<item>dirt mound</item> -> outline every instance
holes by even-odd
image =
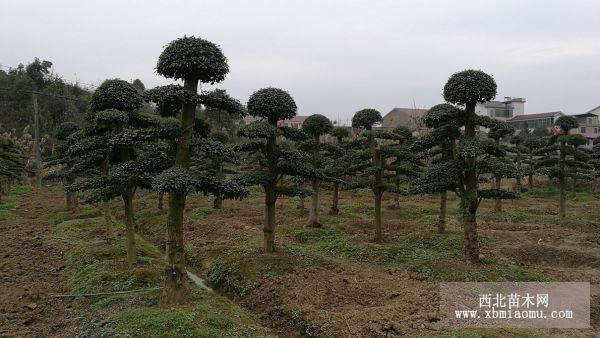
[[[581,267],[600,268],[600,257],[587,253],[566,248],[556,247],[545,245],[523,245],[515,249],[513,253],[517,261],[523,264],[531,264],[547,266],[574,267]]]
[[[299,328],[301,332],[327,336],[389,336],[413,334],[435,329],[438,307],[438,290],[435,284],[411,279],[405,270],[393,269],[382,270],[364,266],[360,267],[352,267],[328,269],[323,267],[306,269],[294,274],[289,274],[269,279],[251,291],[243,300],[244,305],[256,313],[265,321],[276,327]]]

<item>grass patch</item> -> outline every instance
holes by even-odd
[[[215,212],[217,210],[213,208],[205,206],[202,206],[197,208],[191,212],[186,214],[190,219],[196,220],[200,220],[206,216],[211,214]]]
[[[2,196],[2,200],[0,204],[0,221],[17,218],[17,216],[12,209],[16,208],[21,197],[21,196],[32,188],[30,185],[19,185],[11,187],[7,195]]]

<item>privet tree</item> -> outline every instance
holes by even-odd
[[[345,177],[352,174],[349,169],[352,163],[352,157],[348,155],[345,146],[344,138],[348,138],[349,134],[348,129],[341,127],[334,127],[330,133],[336,140],[336,144],[341,151],[340,156],[326,158],[326,163],[325,172],[326,176],[338,178],[337,180],[333,180],[332,185],[332,204],[329,212],[331,215],[335,215],[339,214],[339,209],[338,205],[339,199],[339,192],[342,181]]]
[[[596,181],[600,179],[600,137],[598,137],[593,140],[592,154],[591,152],[589,164],[593,167],[592,175],[593,177]],[[595,190],[597,185],[597,183],[596,182],[593,186]]]
[[[303,148],[309,153],[311,163],[314,170],[321,171],[323,166],[322,153],[324,150],[322,147],[321,136],[328,134],[333,129],[333,125],[327,117],[319,114],[315,114],[310,116],[303,122],[302,129],[309,137],[309,139],[305,141]],[[309,210],[308,227],[321,227],[318,214],[319,204],[319,191],[321,182],[321,178],[316,176],[311,179],[312,194],[311,203]]]
[[[356,128],[360,128],[364,130],[360,138],[352,142],[355,148],[356,164],[353,169],[359,170],[359,176],[354,186],[368,188],[372,190],[374,197],[375,229],[375,242],[383,242],[383,229],[381,215],[381,203],[383,195],[386,191],[397,193],[405,193],[394,185],[386,182],[395,177],[388,162],[397,155],[395,152],[396,144],[379,145],[378,140],[397,140],[398,136],[392,133],[373,130],[373,126],[382,121],[381,113],[374,109],[364,109],[355,113],[352,120],[352,126]]]
[[[543,128],[544,129],[535,129],[530,133],[523,132],[524,137],[522,142],[523,148],[527,151],[523,163],[523,174],[527,176],[527,182],[528,190],[531,192],[533,188],[533,178],[537,171],[538,164],[537,153],[547,145],[550,133],[547,129]]]
[[[293,99],[286,91],[276,88],[262,88],[251,95],[247,104],[248,114],[264,119],[247,125],[239,129],[239,135],[249,139],[238,146],[238,150],[247,152],[251,156],[255,156],[246,172],[238,177],[238,181],[246,185],[259,185],[264,188],[265,196],[264,251],[270,253],[275,251],[275,205],[279,196],[298,196],[304,193],[295,186],[282,184],[282,179],[286,176],[298,176],[309,177],[315,173],[307,164],[309,160],[308,156],[304,153],[278,141],[278,139],[299,140],[305,139],[306,135],[300,130],[284,126],[278,126],[278,121],[295,117],[297,108]]]
[[[200,155],[194,163],[192,169],[196,175],[202,175],[213,176],[220,180],[224,180],[226,174],[235,174],[236,172],[226,167],[226,164],[237,164],[239,163],[232,144],[229,144],[229,136],[224,132],[213,132],[206,138],[201,140],[195,147]],[[216,210],[222,208],[223,198],[222,194],[216,194],[213,201],[213,206]]]
[[[196,122],[196,108],[199,98],[197,92],[199,83],[215,83],[223,81],[229,70],[226,59],[219,47],[211,42],[194,36],[180,38],[168,44],[160,55],[156,68],[157,72],[165,77],[183,81],[183,87],[172,86],[155,90],[160,108],[165,114],[176,115],[181,108],[181,132],[178,136],[173,167],[163,172],[154,179],[153,186],[158,192],[169,192],[169,208],[167,222],[167,265],[165,269],[165,301],[170,302],[179,302],[183,299],[186,273],[184,255],[183,226],[183,217],[187,194],[193,190],[220,194],[238,198],[244,196],[245,190],[233,183],[227,183],[210,176],[195,176],[189,170],[191,162],[191,148]]]
[[[26,160],[21,147],[10,139],[0,136],[0,198],[5,189],[4,187],[12,181],[20,180],[25,170]]]
[[[73,167],[76,163],[76,159],[72,158],[69,154],[68,150],[71,145],[79,140],[71,135],[77,135],[77,133],[80,129],[78,125],[72,122],[62,122],[56,129],[54,133],[54,137],[57,141],[54,156],[47,158],[45,166],[54,168],[53,172],[46,179],[50,179],[56,178],[64,182],[65,188],[74,183],[74,181],[77,176],[76,172],[73,171]],[[66,189],[66,206],[68,210],[75,210],[77,206],[77,198],[75,192]]]
[[[136,262],[135,241],[135,233],[137,229],[135,221],[133,203],[134,194],[138,188],[150,188],[152,177],[169,166],[167,150],[156,141],[161,134],[159,117],[138,111],[142,106],[142,99],[137,90],[130,83],[116,79],[103,82],[94,93],[90,105],[90,110],[88,136],[97,136],[106,141],[99,149],[104,150],[104,163],[108,168],[99,176],[94,175],[77,183],[71,184],[68,189],[73,191],[82,190],[88,190],[92,193],[87,197],[87,202],[107,201],[119,196],[123,199],[125,215],[127,261],[131,266]],[[87,155],[80,150],[77,157],[81,158]]]
[[[394,174],[393,180],[398,191],[401,191],[401,183],[408,183],[410,186],[419,175],[423,164],[421,160],[421,154],[416,154],[411,146],[414,142],[416,138],[412,134],[409,128],[403,126],[395,128],[392,132],[394,135],[394,142],[396,142],[396,146],[389,149],[393,152],[389,166],[389,170],[393,172]],[[393,203],[391,207],[394,209],[400,208],[399,198],[400,194],[395,194]]]
[[[590,157],[589,150],[581,147],[586,145],[588,141],[584,135],[579,134],[575,134],[568,137],[567,143],[574,148],[574,155],[573,153],[574,160],[585,164],[584,166],[578,167],[571,171],[571,193],[574,197],[576,195],[576,191],[577,185],[579,179],[583,180],[587,180],[592,179],[592,174],[593,166],[589,163]]]
[[[508,158],[506,153],[507,147],[500,144],[500,140],[514,133],[514,128],[506,123],[494,123],[489,131],[488,138],[493,141],[497,149],[496,153],[494,155],[488,154],[482,158],[482,165],[480,165],[479,172],[481,174],[481,167],[485,167],[492,174],[494,181],[494,188],[497,191],[502,191],[501,182],[503,178],[519,178],[520,174],[515,164]],[[507,196],[499,192],[494,199],[495,202],[494,207],[495,212],[502,212],[502,199]]]
[[[477,211],[481,198],[496,196],[501,192],[495,191],[478,192],[478,157],[490,151],[496,151],[489,143],[484,143],[476,137],[476,126],[491,127],[495,121],[475,114],[475,107],[478,102],[482,103],[492,100],[495,96],[497,87],[493,78],[484,72],[476,70],[465,70],[452,75],[444,86],[444,99],[448,102],[465,106],[465,111],[460,126],[464,128],[464,134],[458,145],[457,156],[460,160],[455,171],[459,177],[460,183],[458,189],[461,200],[460,208],[464,228],[465,240],[465,253],[472,262],[479,262],[479,249],[477,245],[477,226],[476,219]]]
[[[569,141],[573,136],[568,134],[570,130],[578,127],[576,119],[570,116],[561,116],[555,122],[556,127],[558,127],[546,146],[537,150],[536,154],[543,155],[538,164],[538,172],[551,178],[557,178],[559,181],[560,194],[559,199],[559,218],[564,219],[566,215],[566,205],[567,179],[575,177],[584,178],[590,177],[589,172],[591,166],[586,161],[587,156],[583,152],[572,145]]]
[[[464,111],[452,105],[446,103],[436,105],[429,109],[423,118],[423,122],[428,129],[429,127],[429,132],[415,142],[412,147],[417,151],[423,151],[430,148],[430,166],[425,169],[424,173],[420,178],[416,180],[412,187],[411,192],[421,194],[436,193],[440,193],[440,210],[437,225],[438,232],[441,233],[445,232],[446,225],[447,191],[456,192],[460,183],[458,176],[459,163],[456,157],[456,142],[462,136],[459,127],[460,123],[464,118]],[[455,171],[447,171],[451,169]]]

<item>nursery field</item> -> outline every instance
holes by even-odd
[[[212,196],[188,195],[184,219],[185,256],[188,270],[203,278],[214,291],[207,291],[188,281],[186,299],[179,305],[165,305],[160,302],[164,263],[166,210],[157,210],[157,193],[139,192],[133,203],[139,230],[136,236],[137,265],[130,269],[125,262],[124,212],[121,203],[111,203],[117,232],[107,237],[100,207],[82,204],[76,211],[66,211],[62,186],[45,187],[40,190],[27,186],[16,186],[3,198],[0,215],[3,244],[0,248],[0,287],[3,291],[0,307],[0,336],[161,336],[206,337],[320,336],[324,337],[461,336],[483,337],[506,336],[544,337],[549,336],[598,336],[600,329],[600,198],[584,190],[567,199],[567,219],[561,222],[557,212],[558,188],[539,186],[519,199],[504,201],[504,212],[494,212],[493,201],[482,201],[478,217],[481,264],[471,264],[464,257],[463,233],[456,221],[458,198],[448,194],[448,231],[442,235],[435,232],[440,199],[436,195],[401,197],[399,208],[391,208],[392,202],[383,197],[384,243],[373,243],[373,206],[371,190],[341,191],[338,215],[326,215],[332,198],[325,190],[320,201],[322,228],[306,228],[308,211],[299,207],[299,198],[282,198],[277,205],[276,253],[263,252],[264,196],[262,190],[253,190],[249,198],[241,201],[225,200],[222,209],[214,209]],[[439,325],[439,284],[443,281],[587,281],[591,283],[591,328],[579,330],[469,329],[447,333]],[[112,292],[141,289],[145,291],[121,294]],[[98,294],[84,297],[68,297],[73,294]]]

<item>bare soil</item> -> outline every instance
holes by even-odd
[[[63,255],[56,240],[53,236],[48,225],[39,218],[48,208],[63,201],[60,192],[48,189],[36,190],[32,189],[24,194],[20,202],[13,211],[17,217],[0,222],[0,232],[2,236],[2,243],[0,247],[0,323],[0,337],[59,337],[68,336],[70,328],[74,320],[71,316],[70,305],[52,295],[67,291],[66,279],[63,273]]]

